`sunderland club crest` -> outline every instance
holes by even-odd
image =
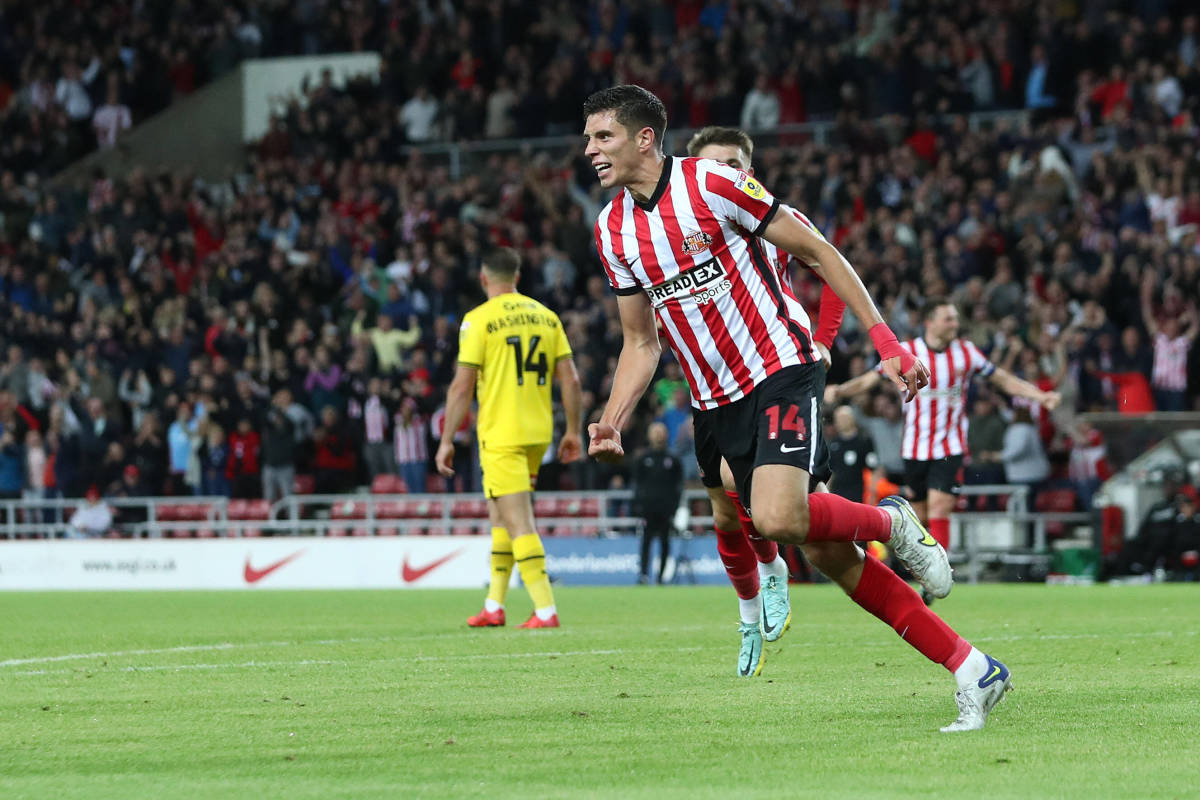
[[[709,249],[712,243],[712,237],[704,232],[693,232],[686,235],[683,240],[682,251],[685,255],[694,255]]]

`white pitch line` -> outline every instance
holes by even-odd
[[[268,667],[293,667],[317,665],[338,665],[345,666],[348,662],[323,660],[302,660],[300,661],[252,661],[239,663],[211,664],[155,665],[137,665],[114,668],[117,672],[133,672],[203,670]],[[69,669],[39,670],[16,671],[13,675],[24,676],[77,673],[80,669]]]
[[[150,655],[193,652],[206,652],[318,644],[328,645],[364,643],[405,642],[407,637],[353,637],[344,639],[324,639],[306,642],[273,641],[244,643],[225,643],[116,651],[69,654],[0,660],[0,667],[6,667],[90,659],[104,659],[135,655]],[[651,648],[562,651],[548,651],[509,653],[479,653],[405,657],[397,660],[432,661],[466,659],[564,657],[591,655],[619,655],[624,653],[669,650],[673,652],[692,652],[706,649],[702,647],[681,648]],[[973,637],[973,641],[988,642],[1076,640],[1110,638],[1113,634],[1101,633],[1083,633],[1079,634],[1057,634],[981,636]],[[1165,638],[1198,636],[1200,632],[1163,630],[1122,634],[1118,639],[1158,637]],[[803,647],[870,646],[875,640],[824,642],[802,641],[787,643],[788,648]],[[34,672],[14,674],[42,674]]]
[[[111,658],[132,655],[147,655],[189,652],[206,652],[259,647],[276,647],[291,646],[292,642],[276,641],[238,644],[232,643],[223,643],[204,645],[189,645],[166,648],[146,649],[138,649],[119,651],[70,654],[1,660],[0,667],[15,666],[38,663],[46,663],[97,658]]]

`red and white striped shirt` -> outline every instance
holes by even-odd
[[[996,368],[972,342],[955,338],[942,352],[931,350],[923,338],[903,342],[902,346],[928,366],[930,373],[929,385],[920,391],[915,399],[904,406],[905,416],[902,457],[910,460],[929,461],[965,454],[968,424],[966,412],[966,395],[970,379],[977,374],[987,377],[993,374]]]
[[[428,427],[424,418],[419,415],[414,414],[408,424],[404,422],[402,414],[397,413],[394,418],[394,439],[396,462],[400,464],[407,463],[425,463],[428,458],[427,440],[428,436]]]
[[[387,422],[387,412],[378,396],[373,394],[364,405],[363,411],[366,439],[367,443],[379,443],[385,441]]]
[[[792,289],[792,271],[790,267],[793,256],[787,251],[761,238],[757,240],[761,245],[768,261],[774,265],[779,275],[780,280],[787,288]],[[824,239],[823,235],[807,216],[786,204],[781,204],[780,210],[791,214],[820,238]],[[806,266],[811,267],[818,266],[814,261]]]
[[[1175,391],[1186,391],[1188,384],[1187,368],[1188,354],[1191,342],[1187,336],[1168,337],[1161,332],[1154,337],[1154,349],[1152,381],[1153,388]]]
[[[658,187],[646,203],[638,203],[626,188],[601,212],[594,229],[598,250],[612,288],[618,294],[646,293],[691,388],[693,406],[705,411],[737,400],[784,366],[816,362],[809,318],[788,285],[781,283],[777,269],[749,237],[759,237],[778,209],[779,202],[750,176],[711,159],[666,157]]]

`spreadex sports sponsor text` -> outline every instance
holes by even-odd
[[[646,292],[652,304],[657,307],[661,307],[669,300],[690,296],[698,305],[703,305],[732,289],[732,283],[727,279],[724,267],[715,259],[711,259],[658,285],[648,288]]]

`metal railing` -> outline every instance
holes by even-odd
[[[466,168],[474,165],[475,161],[494,155],[519,154],[529,156],[544,153],[559,156],[574,152],[582,153],[582,139],[578,133],[554,136],[415,144],[406,149],[432,159],[445,159],[451,178],[457,180],[463,176]],[[808,140],[822,147],[837,141],[839,126],[834,120],[783,124],[775,128],[748,131],[755,141],[756,149],[777,144],[795,145]],[[1001,121],[1020,125],[1029,117],[1027,110],[975,111],[964,115],[969,131],[976,132],[988,130]],[[667,129],[663,144],[665,153],[684,153],[687,141],[699,130],[690,128]],[[870,120],[866,124],[883,129],[896,128],[905,123],[893,115]],[[943,115],[940,120],[945,121],[957,115]]]
[[[1048,526],[1052,523],[1090,526],[1093,539],[1098,535],[1097,513],[1092,511],[1070,512],[1030,512],[1028,503],[1030,488],[1024,485],[987,484],[983,485],[965,485],[956,490],[959,495],[969,497],[988,496],[1009,498],[1004,511],[964,511],[952,513],[950,519],[951,538],[962,543],[961,550],[966,562],[969,584],[978,583],[985,564],[991,561],[1012,564],[1028,564],[1047,558]],[[1032,526],[1032,546],[1014,545],[1003,547],[981,546],[978,523],[998,522],[1013,526],[1013,535],[1017,532],[1016,526]]]

